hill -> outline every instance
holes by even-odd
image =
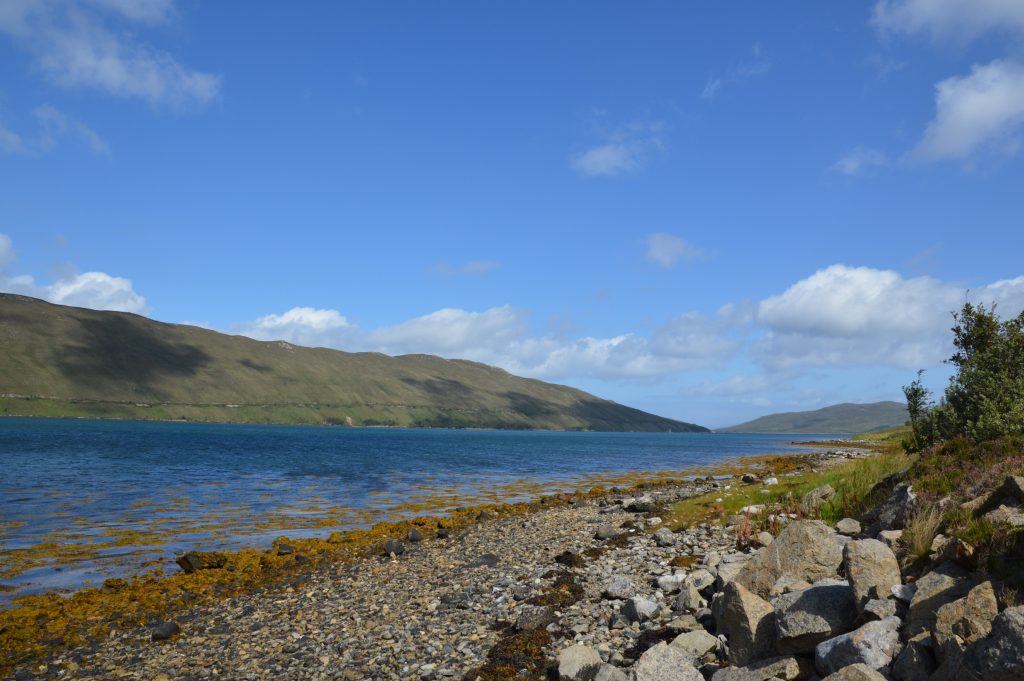
[[[283,341],[265,342],[191,326],[157,322],[138,315],[61,306],[22,296],[0,293],[0,415],[69,416],[251,423],[327,423],[331,424],[618,431],[707,431],[700,426],[664,418],[598,398],[577,389],[519,377],[480,363],[422,355],[389,356],[378,353],[349,353],[331,349],[299,347]]]
[[[883,401],[869,404],[843,403],[812,411],[778,413],[764,416],[748,422],[727,428],[718,429],[718,432],[746,432],[806,434],[810,433],[823,434],[864,433],[884,430],[903,425],[909,418],[905,404],[893,401]]]

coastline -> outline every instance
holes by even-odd
[[[99,646],[112,630],[119,636],[137,635],[145,623],[204,607],[215,608],[219,602],[292,588],[303,581],[318,579],[317,575],[355,565],[378,565],[381,543],[388,538],[405,537],[414,529],[429,537],[440,527],[450,531],[454,540],[429,540],[415,548],[460,542],[496,523],[526,522],[529,517],[598,508],[610,499],[625,494],[652,492],[676,500],[707,492],[714,483],[691,479],[696,476],[732,476],[769,470],[777,474],[812,468],[830,457],[822,452],[731,458],[714,467],[678,472],[675,476],[658,479],[635,478],[632,485],[611,489],[596,486],[588,491],[542,496],[531,502],[480,505],[458,509],[449,516],[425,516],[402,521],[379,523],[368,529],[336,533],[325,539],[279,539],[270,550],[249,549],[227,554],[225,568],[167,575],[157,572],[125,580],[110,580],[102,587],[81,590],[66,598],[55,594],[20,598],[16,607],[0,612],[0,645],[10,658],[0,661],[0,672],[59,658],[61,652],[83,646]],[[852,445],[863,449],[863,442]]]

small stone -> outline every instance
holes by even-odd
[[[897,609],[896,602],[892,599],[887,599],[883,600],[877,599],[872,599],[863,605],[861,610],[860,617],[860,622],[875,621],[879,621],[897,615]]]
[[[522,608],[516,622],[516,629],[521,630],[542,629],[556,620],[555,612],[553,608],[549,606],[537,606],[527,605]]]
[[[411,528],[407,534],[407,540],[412,543],[421,542],[424,538],[422,533],[419,529],[415,528]]]
[[[691,663],[687,655],[683,651],[664,642],[660,642],[643,653],[633,668],[633,678],[637,681],[704,681],[704,677]]]
[[[903,529],[899,529],[895,530],[882,530],[877,534],[876,538],[884,543],[892,549],[896,546],[902,537],[903,533]]]
[[[593,681],[629,681],[629,678],[626,672],[610,664],[603,663],[593,678]]]
[[[475,560],[466,565],[470,568],[483,567],[495,567],[499,562],[499,558],[494,554],[483,554]]]
[[[603,663],[599,653],[594,649],[586,645],[578,644],[562,650],[558,657],[558,670],[560,678],[575,680],[592,679]]]
[[[161,621],[151,628],[151,639],[153,642],[166,640],[180,633],[180,627],[176,622],[170,621]]]
[[[892,666],[892,674],[896,681],[929,681],[932,674],[936,669],[937,664],[933,651],[933,644],[932,637],[926,633],[918,636],[908,641],[896,658]]]
[[[701,628],[681,634],[674,639],[670,645],[679,649],[685,653],[690,659],[698,659],[709,653],[717,650],[719,642],[717,638]]]
[[[394,554],[395,556],[403,554],[405,551],[404,543],[400,540],[392,538],[387,540],[386,540],[383,546],[383,554],[386,556]]]
[[[840,534],[848,536],[856,536],[860,534],[861,530],[861,525],[857,520],[849,518],[845,518],[836,523],[836,529]]]
[[[762,531],[757,534],[757,543],[761,546],[766,547],[770,545],[774,540],[774,536],[770,533],[766,531]]]
[[[594,537],[599,540],[605,540],[615,538],[620,534],[619,530],[615,526],[608,524],[602,524],[597,530]]]
[[[294,547],[288,544],[279,544],[277,548],[277,555],[282,556],[292,555],[295,551]]]
[[[658,546],[665,547],[674,546],[677,538],[675,533],[673,533],[669,528],[659,528],[653,535],[654,539]]]
[[[447,528],[438,528],[434,536],[439,539],[447,539],[450,535],[450,530]]]
[[[908,584],[901,584],[892,586],[890,590],[892,595],[898,600],[909,604],[912,600],[917,589],[916,585],[912,583]]]
[[[627,600],[620,609],[620,613],[627,621],[643,623],[653,618],[658,609],[658,605],[652,601],[640,596],[635,596]]]
[[[225,555],[218,552],[189,552],[181,556],[175,558],[175,562],[180,566],[185,573],[190,574],[200,570],[215,569],[224,568],[227,564],[227,559]]]
[[[636,590],[634,584],[627,576],[621,575],[612,575],[604,591],[605,598],[615,600],[624,600],[636,595]]]

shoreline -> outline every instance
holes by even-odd
[[[56,656],[62,651],[86,644],[95,646],[110,634],[110,617],[115,615],[116,631],[142,626],[156,618],[169,617],[195,607],[279,589],[341,566],[376,563],[380,546],[386,538],[405,537],[414,529],[430,537],[439,527],[459,536],[474,533],[494,520],[505,521],[593,506],[621,494],[672,491],[682,499],[708,490],[711,483],[692,477],[704,475],[736,476],[745,472],[771,470],[774,474],[809,469],[829,457],[826,453],[804,452],[753,457],[730,457],[714,467],[682,471],[669,479],[634,479],[634,484],[624,489],[597,487],[585,492],[565,492],[510,504],[486,504],[458,509],[448,516],[428,516],[375,524],[372,528],[335,533],[326,539],[278,539],[269,550],[250,548],[226,554],[225,569],[163,575],[161,571],[125,579],[109,579],[102,587],[82,589],[67,597],[54,594],[21,597],[10,609],[0,611],[0,645],[12,658],[0,662],[0,672]],[[417,547],[443,542],[427,541]]]

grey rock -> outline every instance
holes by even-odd
[[[601,665],[597,672],[593,678],[593,681],[629,681],[629,678],[626,672],[610,664],[605,663]]]
[[[415,528],[411,528],[407,534],[407,540],[412,543],[417,543],[422,541],[424,537],[422,533],[419,529]]]
[[[879,599],[872,599],[862,606],[859,619],[860,622],[876,621],[883,620],[889,617],[897,616],[898,612],[896,601],[892,599],[881,600]]]
[[[774,602],[777,633],[776,648],[780,654],[812,653],[819,643],[851,630],[857,615],[850,586],[840,581],[827,581],[813,585],[809,588],[780,596]]]
[[[709,571],[705,569],[699,568],[689,573],[686,578],[686,582],[693,585],[699,591],[704,592],[714,585],[715,581],[715,576]]]
[[[612,575],[604,591],[605,597],[614,600],[624,600],[636,595],[636,589],[629,577],[622,575]]]
[[[1024,526],[1024,508],[1018,504],[1001,504],[983,515],[984,519],[993,523],[1004,523],[1016,527]]]
[[[861,530],[861,525],[857,520],[849,518],[842,518],[836,525],[836,529],[840,534],[848,536],[856,536],[860,534]]]
[[[808,659],[787,656],[764,660],[742,667],[726,668],[716,671],[712,677],[712,681],[770,681],[777,679],[784,681],[792,681],[798,679],[804,679],[813,674],[813,666]]]
[[[150,630],[151,636],[151,640],[155,642],[169,639],[180,632],[180,627],[175,621],[159,621]]]
[[[595,539],[604,540],[615,538],[620,534],[619,530],[615,526],[608,524],[602,524],[597,530],[595,534]]]
[[[875,539],[851,541],[844,547],[843,554],[845,571],[852,589],[855,603],[859,611],[871,599],[884,599],[890,596],[892,587],[901,584],[901,576],[898,562],[892,550],[882,542]]]
[[[558,670],[560,678],[574,680],[593,679],[603,663],[599,653],[594,649],[586,645],[576,644],[561,651],[558,656]]]
[[[620,610],[620,615],[630,622],[637,622],[642,623],[651,619],[658,610],[658,604],[641,596],[635,596],[625,601]]]
[[[692,583],[684,582],[679,594],[676,598],[673,605],[673,609],[680,612],[691,611],[697,611],[707,606],[707,602],[700,592]]]
[[[967,645],[986,636],[991,632],[992,622],[999,612],[997,599],[991,582],[987,581],[974,587],[965,597],[941,606],[937,611],[933,634],[937,651],[942,651],[947,641],[956,636]]]
[[[762,531],[757,534],[757,543],[761,546],[769,546],[774,540],[774,536],[770,533],[766,531]]]
[[[745,484],[753,484],[759,482],[758,477],[750,473],[746,473],[741,476],[741,481]]]
[[[896,681],[928,681],[938,666],[933,651],[931,637],[927,634],[922,634],[907,642],[896,658],[892,666],[892,675]]]
[[[498,557],[494,554],[483,554],[466,566],[472,568],[479,567],[495,567],[500,561]]]
[[[821,680],[824,681],[887,681],[886,677],[877,671],[862,663],[859,663],[845,667]]]
[[[555,612],[553,608],[549,606],[541,606],[525,605],[521,610],[516,622],[516,629],[521,630],[542,629],[556,620]]]
[[[939,608],[966,595],[971,586],[968,573],[952,562],[945,562],[915,581],[916,590],[910,606],[905,627],[908,636],[913,636],[924,631],[933,629],[936,619],[936,615]]]
[[[855,664],[862,663],[874,670],[880,670],[888,666],[899,649],[899,630],[901,623],[899,618],[894,617],[881,621],[868,623],[853,631],[818,644],[815,650],[815,664],[819,673],[823,675],[833,674],[843,668]]]
[[[669,529],[663,527],[654,532],[653,537],[658,546],[667,547],[674,546],[677,538],[675,533]]]
[[[720,590],[729,582],[734,581],[743,569],[743,568],[752,558],[751,554],[734,553],[721,557],[720,561],[717,566],[716,587]]]
[[[972,671],[981,681],[1018,681],[1024,677],[1024,605],[1005,609],[993,620],[991,634],[987,637],[971,644],[966,648],[960,668]]]
[[[624,510],[637,513],[652,512],[656,507],[654,499],[649,495],[643,495],[639,497],[630,499],[626,501],[623,506]]]
[[[691,663],[689,658],[683,651],[662,641],[644,652],[634,666],[633,675],[635,681],[704,681],[704,677]]]
[[[685,580],[685,575],[682,574],[660,575],[656,580],[657,587],[665,594],[670,594],[680,590]]]
[[[669,644],[672,646],[684,652],[688,658],[693,660],[701,658],[708,653],[717,650],[719,642],[717,638],[706,631],[702,629],[698,629],[680,634]]]
[[[884,543],[891,548],[894,548],[898,543],[902,537],[903,533],[903,529],[898,529],[896,530],[881,530],[876,536],[876,538]]]
[[[917,590],[917,586],[912,583],[908,584],[902,584],[891,587],[890,591],[893,596],[898,600],[908,604],[911,602]]]
[[[404,543],[400,540],[392,538],[387,540],[386,540],[383,546],[383,553],[385,556],[393,554],[396,555],[402,555],[405,551]]]
[[[901,529],[905,527],[908,517],[914,507],[916,495],[908,483],[899,483],[884,503],[877,507],[875,515],[878,525],[883,530]]]
[[[762,597],[767,597],[776,581],[784,574],[810,582],[835,577],[842,562],[842,549],[829,527],[820,521],[809,520],[790,523],[778,536],[772,544],[760,551],[743,566],[735,577],[735,581]]]
[[[810,513],[816,510],[824,504],[834,499],[836,492],[834,488],[827,484],[811,490],[804,495],[802,499],[801,508],[804,513]]]
[[[730,662],[737,666],[744,666],[774,654],[775,630],[775,617],[773,607],[766,601],[737,582],[730,582],[724,589],[721,602],[721,615],[718,619],[718,632],[728,636]]]

